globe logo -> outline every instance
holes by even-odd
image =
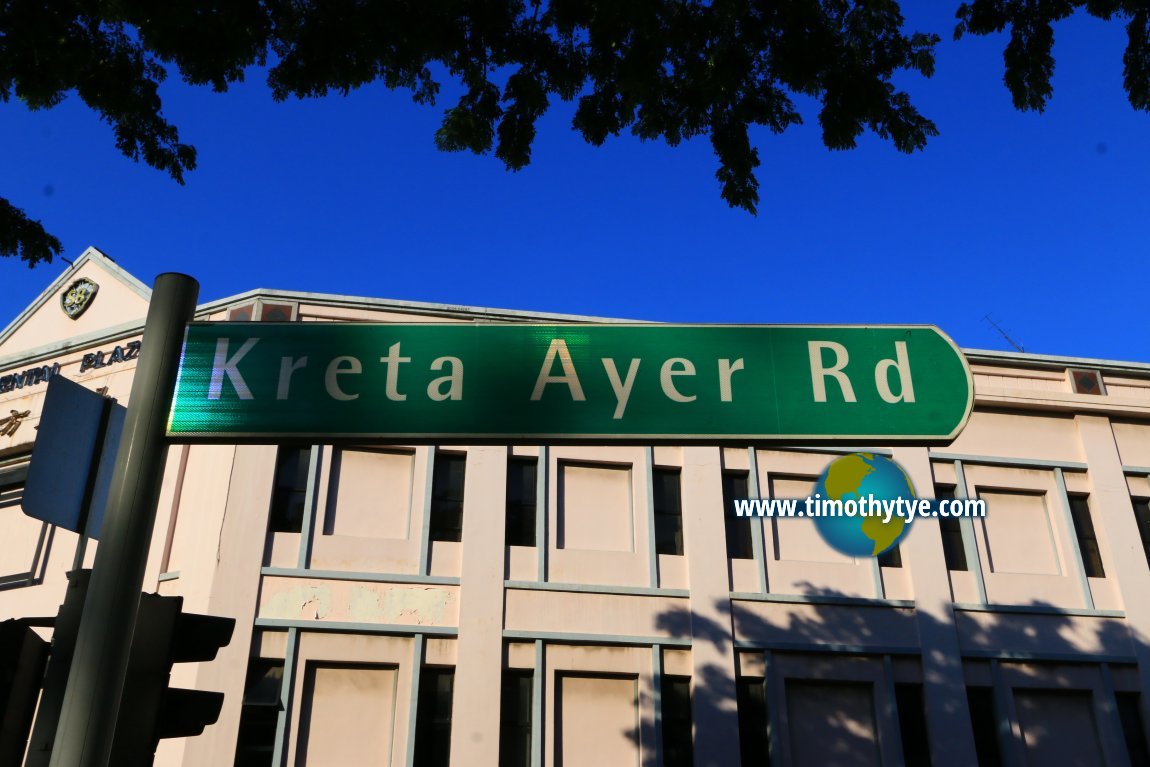
[[[823,499],[858,502],[871,496],[876,501],[893,501],[903,497],[909,502],[915,498],[915,489],[909,477],[900,465],[887,457],[870,453],[852,453],[833,460],[819,476],[813,492]],[[814,520],[819,534],[833,548],[843,554],[854,557],[874,557],[886,552],[903,540],[909,531],[910,520],[896,515],[888,517],[880,514],[865,516],[856,513],[852,515],[816,516]]]

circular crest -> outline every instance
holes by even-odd
[[[87,278],[80,278],[73,282],[64,292],[61,296],[61,303],[64,313],[73,320],[79,318],[91,304],[99,288],[98,284]]]

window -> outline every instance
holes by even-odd
[[[1147,745],[1146,735],[1142,722],[1140,711],[1140,694],[1136,692],[1118,692],[1116,696],[1118,712],[1130,761],[1131,767],[1150,767],[1150,750]]]
[[[295,313],[296,305],[292,303],[271,303],[260,301],[240,305],[230,309],[227,316],[228,321],[236,322],[243,321],[280,322],[287,322],[292,321]]]
[[[896,683],[894,687],[900,732],[900,736],[905,764],[926,767],[930,767],[931,761],[922,685],[915,683]]]
[[[557,505],[555,537],[557,548],[590,551],[633,552],[635,547],[632,473],[630,465],[618,465],[559,461],[557,465],[556,482]]]
[[[854,765],[881,764],[878,728],[878,717],[875,707],[874,685],[867,682],[788,678],[785,682],[785,701],[788,722],[786,730],[790,748],[790,765],[797,767],[823,767],[834,764],[843,764],[843,755],[849,754]]]
[[[1072,494],[1068,496],[1073,524],[1078,541],[1085,571],[1088,577],[1104,578],[1105,574],[1096,533],[1092,520],[1087,495]]]
[[[680,487],[680,469],[655,468],[653,472],[653,488],[656,542],[656,550],[658,554],[683,555],[683,532]]]
[[[22,500],[24,487],[28,472],[28,463],[16,467],[0,469],[0,509],[18,506]]]
[[[252,321],[254,314],[255,304],[246,304],[230,309],[227,317],[228,321],[236,322],[243,321]]]
[[[728,557],[732,559],[754,559],[751,528],[752,519],[736,516],[734,504],[735,499],[747,499],[749,490],[748,472],[726,471],[722,476],[723,503]]]
[[[1148,565],[1150,565],[1150,499],[1146,498],[1132,498],[1135,516],[1142,544]]]
[[[235,767],[271,767],[279,712],[283,667],[283,660],[252,658],[249,663],[243,696],[235,761]]]
[[[1103,395],[1107,393],[1100,372],[1096,370],[1068,369],[1068,373],[1070,377],[1074,393],[1080,394],[1097,395]]]
[[[373,765],[386,764],[392,751],[398,670],[395,665],[307,661],[304,665],[299,701],[298,722],[295,765]]]
[[[965,571],[969,570],[962,534],[961,526],[959,518],[951,517],[939,517],[945,562],[948,570],[959,571]],[[935,497],[937,501],[948,500],[954,500],[956,496],[954,486],[944,485],[935,485]]]
[[[293,304],[285,304],[261,302],[260,322],[287,322],[292,321],[295,308]]]
[[[462,541],[462,521],[466,456],[462,454],[437,452],[434,461],[431,507],[430,512],[430,539],[434,541]]]
[[[895,546],[879,555],[878,562],[881,567],[901,568],[903,565],[899,544]]]
[[[748,677],[739,677],[736,682],[741,765],[758,767],[769,764],[768,715],[765,692],[765,682],[764,678]]]
[[[275,475],[275,482],[269,519],[269,532],[301,532],[309,470],[310,447],[279,447]]]
[[[506,510],[505,523],[505,545],[536,546],[536,526],[537,458],[516,458],[509,459],[507,470]]]
[[[418,767],[448,767],[450,759],[450,748],[454,668],[434,667],[424,667],[420,674],[418,698],[414,762]]]
[[[978,767],[998,767],[1002,764],[999,746],[999,728],[993,687],[967,687],[968,705],[974,737]]]
[[[639,682],[635,675],[592,675],[580,673],[560,673],[555,676],[555,719],[553,731],[556,751],[553,764],[565,767],[614,767],[618,765],[640,765],[642,757],[647,756],[640,749]]]
[[[661,691],[663,767],[691,767],[693,763],[692,720],[689,677],[663,675]]]
[[[500,717],[500,726],[499,767],[529,767],[531,763],[533,684],[533,672],[529,670],[509,670],[503,672]]]

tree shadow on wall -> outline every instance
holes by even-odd
[[[813,602],[801,603],[718,600],[713,614],[721,615],[728,625],[690,610],[665,611],[656,617],[659,634],[692,641],[694,647],[709,644],[725,656],[733,635],[739,650],[770,651],[775,659],[801,656],[810,661],[808,673],[783,679],[777,689],[785,690],[783,698],[797,697],[802,733],[818,732],[819,753],[836,755],[830,765],[873,764],[865,749],[876,749],[869,734],[859,732],[858,720],[838,706],[844,685],[836,684],[820,697],[819,683],[846,681],[836,678],[832,663],[843,657],[881,659],[885,654],[922,663],[920,636],[956,630],[911,607],[893,607],[851,598],[848,594],[803,583],[799,587]],[[939,681],[941,673],[972,660],[1039,658],[1034,664],[1081,661],[1084,654],[1134,659],[1134,639],[1122,619],[1099,617],[1074,618],[1060,613],[1050,602],[1034,601],[1007,612],[954,611],[961,658],[933,649],[922,681]],[[690,706],[696,734],[700,725],[737,712],[735,669],[708,664],[696,670],[690,685]],[[742,751],[765,755],[743,763],[765,764],[766,742],[757,743],[745,720],[739,738]],[[695,767],[727,767],[738,762],[739,746],[725,754],[705,754],[694,760]],[[1033,666],[1017,666],[1018,673],[1044,680],[1040,686],[1071,686],[1065,679]],[[970,717],[967,701],[956,695],[941,702],[948,715]],[[1029,746],[1038,746],[1053,733],[1036,727],[1024,732]],[[641,732],[655,732],[655,722],[644,719],[638,729],[625,732],[638,745]],[[783,704],[772,700],[763,688],[762,733],[771,719],[766,708]],[[658,761],[654,748],[643,749],[643,767],[657,767]],[[986,749],[997,745],[976,742],[981,759],[990,759]],[[668,744],[668,731],[662,731],[661,741]],[[744,699],[742,715],[746,719],[748,702]],[[779,753],[774,764],[784,764]]]

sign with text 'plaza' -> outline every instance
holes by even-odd
[[[434,324],[272,323],[190,323],[167,433],[175,439],[258,442],[291,439],[337,440],[554,442],[649,441],[940,442],[952,440],[966,423],[973,401],[971,375],[963,355],[947,336],[933,326],[814,326]]]

